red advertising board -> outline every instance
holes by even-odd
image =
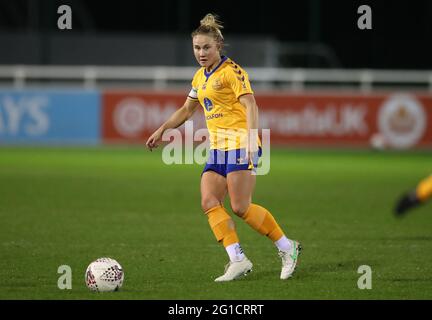
[[[304,94],[259,93],[255,95],[259,110],[260,129],[270,129],[271,144],[318,146],[369,146],[373,139],[394,148],[408,148],[416,146],[432,146],[432,108],[432,94],[393,93],[348,94],[302,93]],[[187,93],[107,91],[103,95],[103,123],[102,134],[104,142],[137,142],[144,143],[150,134],[184,103]],[[203,112],[201,110],[194,115],[194,130],[205,127]]]

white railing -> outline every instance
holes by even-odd
[[[104,87],[104,82],[110,81],[120,86],[128,81],[135,81],[139,84],[149,86],[156,90],[162,90],[168,88],[177,82],[190,84],[193,75],[197,69],[196,67],[180,67],[158,66],[141,67],[135,66],[53,66],[31,65],[0,65],[0,83],[4,86],[21,89],[34,85],[43,85],[48,80],[54,81],[55,84],[77,82],[79,86],[89,89]],[[393,70],[341,69],[294,69],[272,68],[252,68],[246,68],[253,83],[260,88],[270,89],[280,87],[296,90],[306,90],[310,85],[321,86],[332,86],[349,85],[363,91],[369,91],[384,86],[406,86],[410,88],[427,90],[432,92],[432,70],[425,71],[415,70]]]

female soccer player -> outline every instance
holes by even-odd
[[[255,172],[258,158],[261,154],[261,143],[257,134],[258,122],[258,110],[247,74],[240,66],[226,56],[220,55],[225,41],[221,32],[222,26],[215,15],[207,14],[201,21],[200,25],[192,34],[194,56],[201,67],[192,79],[192,88],[183,106],[178,110],[158,129],[150,136],[146,144],[150,150],[157,147],[165,130],[178,127],[191,117],[199,105],[203,105],[210,141],[210,153],[201,178],[201,206],[208,219],[209,224],[218,242],[222,242],[228,254],[230,260],[223,275],[215,279],[215,281],[229,281],[239,278],[252,270],[252,263],[245,255],[240,245],[234,222],[223,205],[225,196],[228,192],[232,211],[258,232],[272,240],[278,249],[282,262],[281,279],[287,279],[294,273],[301,247],[299,242],[288,239],[270,212],[263,207],[251,202],[256,180]]]

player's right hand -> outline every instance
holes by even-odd
[[[159,143],[162,139],[163,129],[162,131],[160,127],[159,129],[154,132],[148,139],[146,143],[147,148],[151,151],[153,150],[151,149],[157,148],[159,145]]]

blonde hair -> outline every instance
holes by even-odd
[[[224,43],[224,38],[222,34],[221,29],[223,29],[222,22],[217,19],[219,18],[217,15],[208,13],[204,18],[200,20],[200,26],[193,31],[191,35],[193,39],[193,37],[200,34],[202,35],[206,35],[211,37],[220,45],[222,50],[222,48]]]

